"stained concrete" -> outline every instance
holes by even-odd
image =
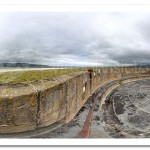
[[[64,75],[60,77],[45,79],[28,83],[10,84],[0,85],[0,99],[1,105],[0,109],[1,113],[0,128],[0,136],[7,135],[4,133],[13,133],[16,135],[22,135],[19,133],[32,130],[33,133],[40,130],[40,128],[46,128],[51,131],[53,130],[51,128],[54,124],[59,127],[63,125],[67,127],[71,123],[71,120],[74,120],[79,111],[84,105],[87,101],[89,97],[99,89],[103,89],[104,84],[108,84],[110,87],[109,83],[113,84],[113,82],[120,82],[126,78],[130,80],[134,78],[149,77],[149,73],[146,69],[138,70],[134,70],[132,67],[126,70],[122,70],[122,68],[115,68],[111,70],[99,70],[92,72],[80,72],[72,74]],[[118,120],[119,114],[121,118],[121,116],[124,111],[124,107],[123,109],[124,102],[118,104],[120,109],[115,112],[113,112],[114,109],[110,107],[108,102],[103,110],[109,110],[108,112],[104,112],[105,115],[100,115],[96,114],[92,121],[100,120],[97,118],[106,118],[103,120],[112,124],[116,121],[121,123],[122,122],[120,118]],[[91,132],[96,132],[92,129],[95,123],[93,121],[93,126],[91,126]],[[137,96],[145,98],[144,94],[142,95]],[[98,107],[93,109],[98,111]],[[112,91],[113,87],[108,90]],[[74,133],[75,129],[70,132]],[[105,97],[107,92],[105,94],[105,87],[104,89]],[[71,128],[67,128],[68,132]],[[42,132],[46,133],[49,131],[44,131]],[[130,120],[133,122],[134,118]],[[20,132],[17,134],[15,134],[16,132]],[[110,117],[109,113],[112,114]],[[132,96],[130,98],[132,101]],[[14,136],[11,134],[12,138]]]
[[[116,131],[114,135],[116,135],[119,137],[130,138],[128,137],[138,138],[142,138],[140,137],[146,138],[150,137],[150,80],[148,79],[146,80],[136,81],[129,83],[128,83],[117,88],[113,91],[109,97],[110,103],[108,104],[105,103],[104,108],[102,115],[101,121],[104,122],[104,127],[107,133],[108,132],[112,132]],[[111,135],[113,134],[108,134]]]

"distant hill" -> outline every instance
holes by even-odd
[[[139,64],[130,66],[128,67],[132,67],[145,68],[150,68],[150,64],[146,64],[145,62],[145,64],[143,63],[144,64]]]
[[[52,66],[44,65],[36,64],[22,63],[0,63],[0,68],[87,68],[89,67],[87,66],[81,66],[83,67],[79,66]],[[144,64],[139,64],[135,65],[125,66],[128,68],[137,67],[144,68],[149,67],[150,69],[150,64],[142,63]],[[90,66],[89,68],[98,68],[98,66]],[[109,69],[109,66],[105,67],[107,68],[108,67]],[[99,68],[101,68],[100,65]],[[118,65],[117,67],[119,67]],[[122,67],[121,65],[120,67]]]
[[[46,65],[33,64],[23,63],[0,63],[0,68],[50,68],[50,66]]]

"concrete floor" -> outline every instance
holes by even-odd
[[[109,103],[105,104],[103,111],[101,114],[101,122],[103,122],[103,128],[104,126],[106,132],[112,132],[111,136],[115,130],[117,132],[113,135],[115,135],[119,137],[132,138],[146,138],[150,137],[150,80],[143,80],[141,81],[137,81],[129,83],[126,84],[121,86],[114,90],[108,98],[109,98]]]

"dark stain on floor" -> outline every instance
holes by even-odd
[[[148,79],[146,80],[136,81],[129,83],[126,84],[119,87],[108,96],[107,99],[109,99],[109,106],[107,102],[106,101],[105,106],[103,106],[104,109],[102,115],[103,116],[101,119],[105,127],[106,132],[109,132],[111,136],[115,133],[117,137],[118,136],[123,137],[129,138],[127,137],[135,137],[139,138],[141,137],[146,138],[150,137],[150,80]],[[119,131],[118,129],[119,126]]]

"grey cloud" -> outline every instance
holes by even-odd
[[[0,35],[1,33],[0,42],[0,62],[25,62],[42,64],[53,65],[120,65],[125,63],[132,64],[136,62],[140,63],[145,62],[150,63],[150,54],[149,56],[150,48],[150,42],[149,44],[150,32],[149,27],[150,23],[148,19],[149,15],[148,13],[143,14],[135,13],[105,13],[101,12],[93,13],[54,13],[50,12],[36,13],[31,12],[17,13],[1,13],[0,18]]]

